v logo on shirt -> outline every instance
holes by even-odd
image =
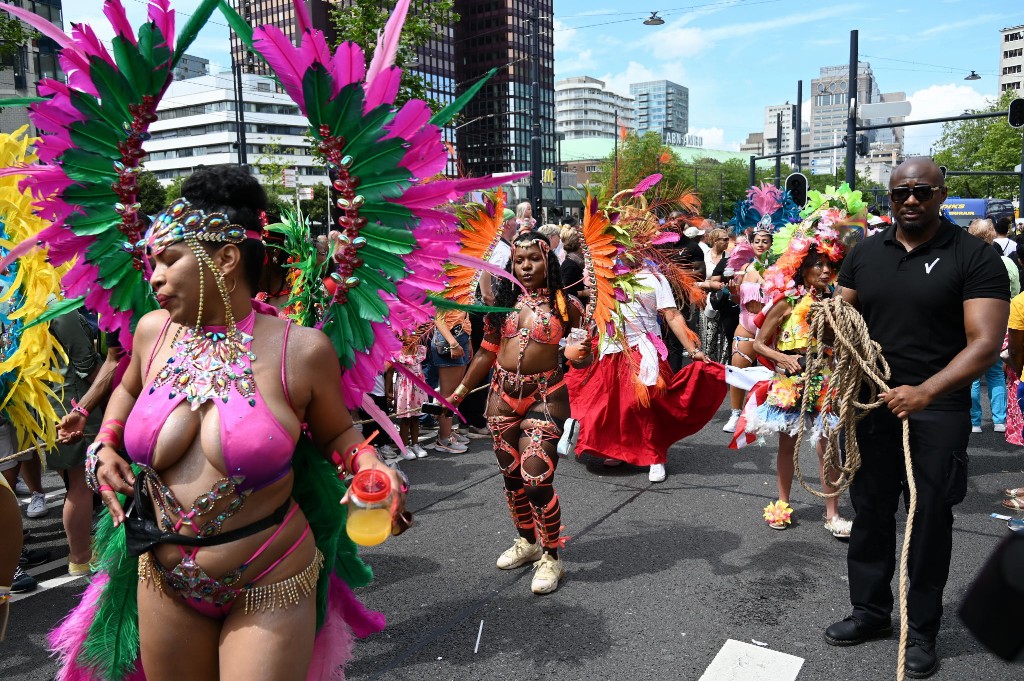
[[[925,264],[926,274],[930,274],[932,270],[941,258],[936,258],[933,262]]]

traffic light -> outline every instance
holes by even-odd
[[[1010,102],[1008,110],[1008,119],[1009,125],[1015,128],[1020,128],[1024,127],[1024,99],[1018,98]]]
[[[856,151],[858,156],[868,156],[870,149],[868,137],[865,135],[857,135],[856,140]]]
[[[801,173],[793,173],[786,178],[785,187],[790,194],[794,202],[799,206],[803,208],[807,201],[808,181],[807,177]]]

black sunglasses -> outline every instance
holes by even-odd
[[[929,200],[935,192],[943,187],[933,186],[926,184],[917,184],[912,188],[904,185],[895,187],[889,190],[890,195],[893,201],[900,202],[905,202],[912,194],[917,201],[922,202]]]

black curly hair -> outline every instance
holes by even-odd
[[[553,311],[558,310],[556,295],[562,288],[560,265],[554,252],[549,249],[547,255],[547,270],[548,276],[547,287],[550,292],[550,304]],[[521,293],[521,289],[513,285],[509,280],[501,278],[495,281],[494,286],[496,306],[510,308],[514,307]],[[546,245],[551,243],[546,236],[537,231],[531,231],[517,236],[512,241],[512,253],[505,268],[507,272],[513,273],[514,251],[517,245],[526,245],[535,240],[543,241]]]
[[[268,209],[267,195],[260,183],[245,168],[235,165],[202,167],[185,180],[182,186],[182,196],[195,207],[208,212],[222,212],[226,214],[230,222],[240,225],[247,230],[261,232],[260,212]],[[265,248],[259,239],[247,239],[237,246],[241,252],[246,282],[254,295],[258,291],[265,257]],[[204,244],[210,253],[214,253],[226,244]]]

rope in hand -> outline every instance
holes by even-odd
[[[805,482],[799,466],[800,451],[805,429],[806,418],[799,419],[794,456],[795,473],[802,487],[814,495],[823,498],[834,498],[844,493],[850,486],[861,463],[861,455],[856,434],[856,424],[872,410],[886,407],[879,394],[889,390],[890,368],[882,354],[880,344],[870,338],[865,321],[853,306],[837,297],[812,303],[808,319],[811,329],[805,376],[810,377],[823,374],[833,364],[828,388],[822,403],[822,436],[826,441],[823,462],[824,478],[833,484],[836,490],[830,493],[813,489]],[[911,461],[909,420],[902,419],[902,441],[909,496],[908,515],[900,561],[899,605],[900,623],[897,680],[902,681],[905,673],[906,644],[908,635],[907,600],[908,566],[910,543],[917,502],[917,492]],[[803,414],[812,412],[811,393],[805,386],[800,407]],[[835,414],[839,420],[834,425],[827,420],[825,414]],[[845,432],[845,463],[842,457],[841,438]],[[830,340],[834,352],[831,358],[826,353],[826,346]],[[861,401],[862,391],[866,391],[866,399]],[[838,474],[833,483],[833,474]]]
[[[35,445],[37,446],[30,447],[26,449],[0,458],[0,464],[6,463],[18,459],[23,456],[34,452],[41,453],[41,447],[44,445]]]

